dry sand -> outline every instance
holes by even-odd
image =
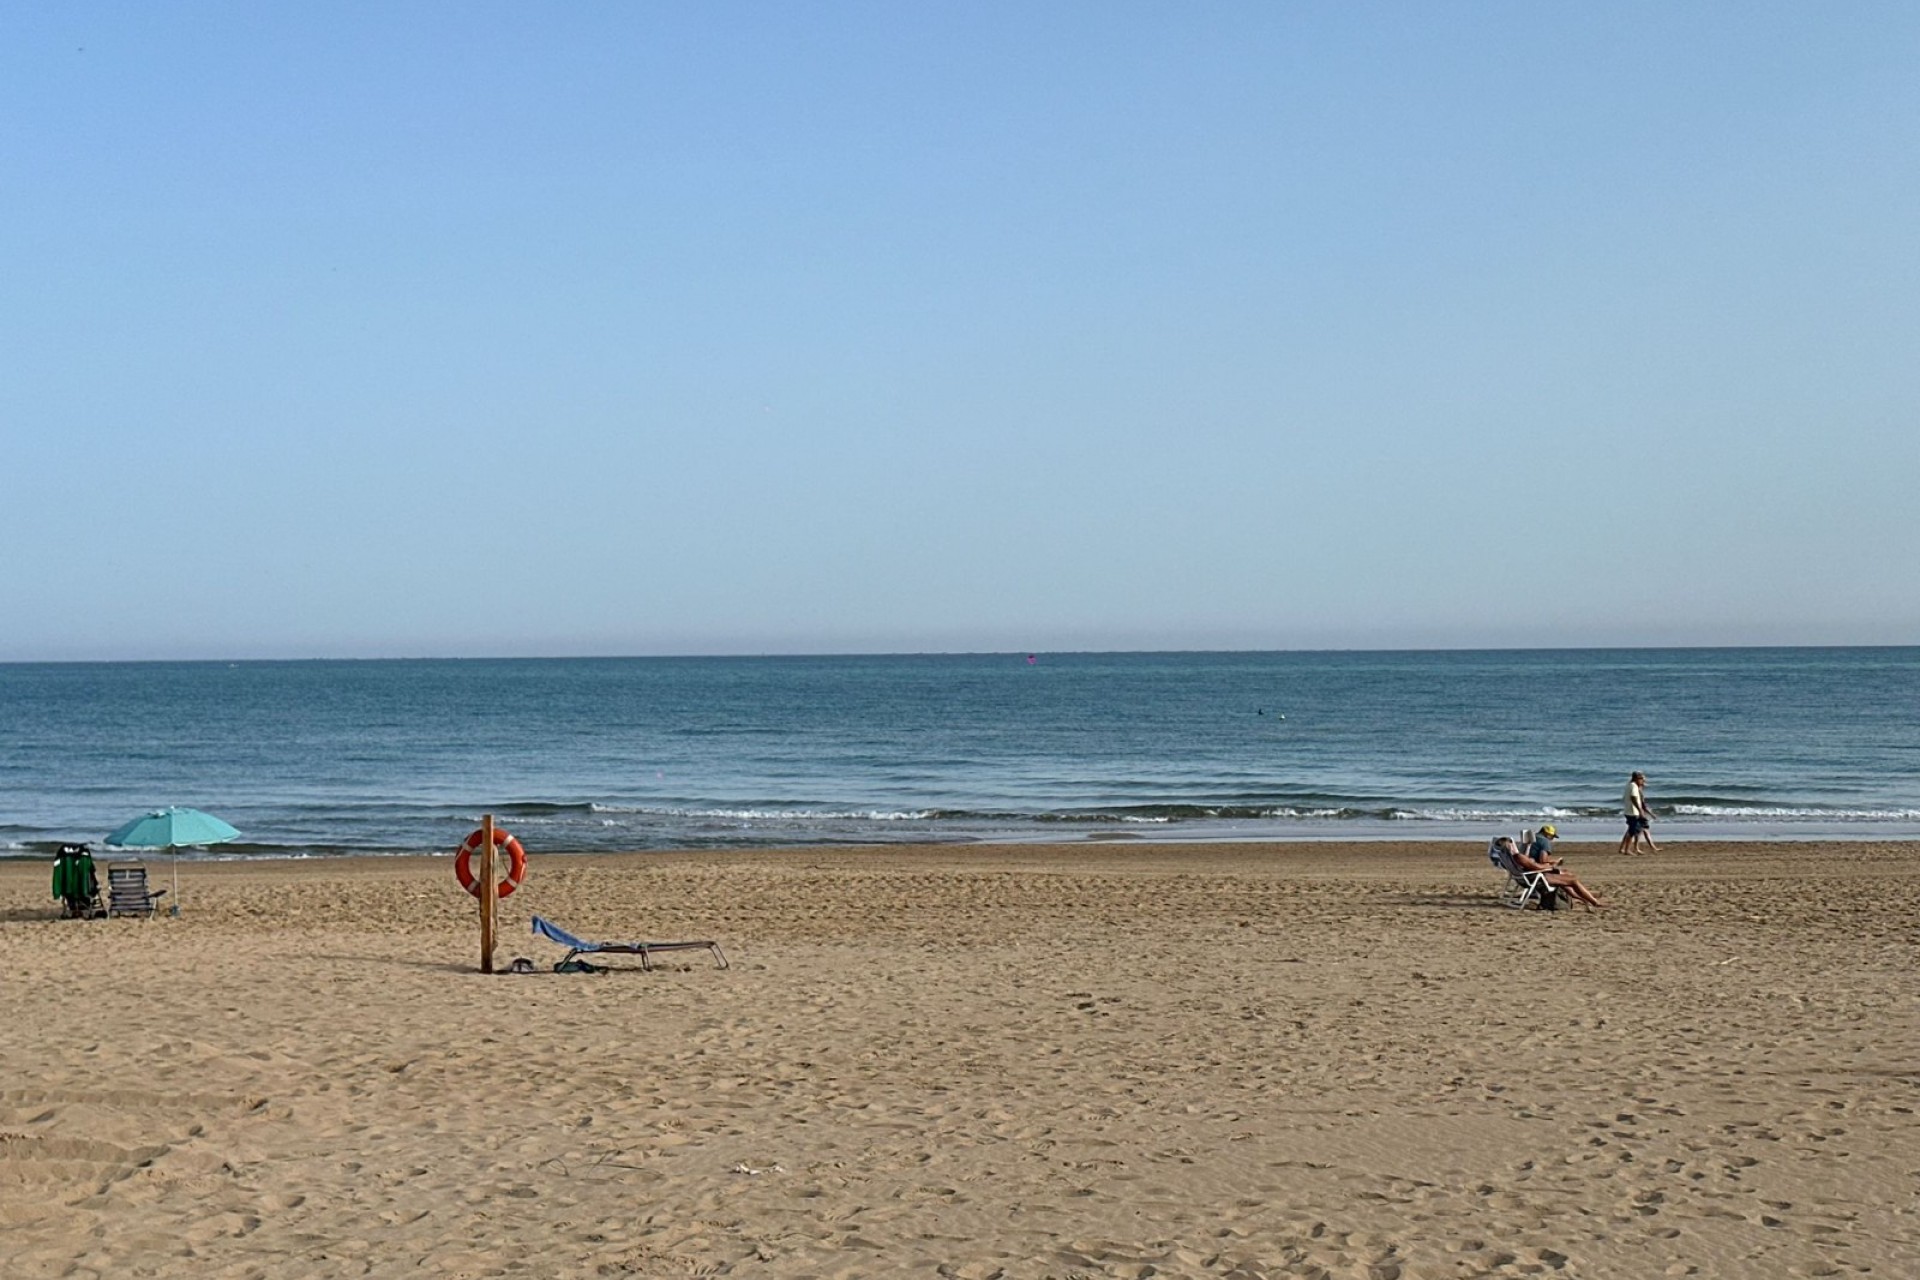
[[[54,921],[45,862],[0,865],[0,1275],[14,1277],[1166,1276],[1331,1277],[1920,1275],[1920,845],[1695,845],[1628,861],[1598,847],[1565,850],[1618,909],[1545,915],[1496,907],[1494,873],[1473,845],[1086,845],[535,857],[527,886],[503,904],[502,959],[533,957],[535,976],[481,976],[473,911],[444,858],[182,866],[182,919]],[[734,967],[685,954],[655,973],[553,974],[559,949],[525,935],[534,911],[588,936],[720,939]]]

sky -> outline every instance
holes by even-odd
[[[0,8],[0,660],[622,654],[1920,643],[1920,8],[1903,4],[803,3],[27,3]]]

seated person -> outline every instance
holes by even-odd
[[[1550,858],[1552,843],[1557,836],[1557,830],[1550,824],[1541,829],[1527,849],[1516,849],[1514,856],[1515,864],[1525,871],[1536,871],[1544,874],[1549,884],[1563,889],[1592,909],[1605,909],[1606,905],[1581,883],[1573,873],[1565,870],[1562,860]]]
[[[1536,861],[1556,868],[1562,866],[1564,860],[1551,857],[1553,844],[1557,837],[1557,828],[1550,823],[1542,826],[1525,847],[1524,852]]]

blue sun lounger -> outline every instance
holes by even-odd
[[[718,943],[710,940],[663,942],[600,942],[584,940],[540,917],[534,916],[531,921],[532,932],[569,949],[567,956],[559,963],[564,966],[583,954],[628,954],[639,955],[642,969],[652,969],[651,957],[653,953],[701,949],[710,951],[718,968],[728,968],[729,964]]]

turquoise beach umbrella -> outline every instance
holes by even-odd
[[[239,831],[219,818],[193,808],[171,807],[154,810],[123,825],[105,838],[105,844],[112,847],[131,848],[167,849],[172,856],[173,881],[171,915],[180,914],[177,851],[182,846],[205,846],[229,841],[240,835]]]

